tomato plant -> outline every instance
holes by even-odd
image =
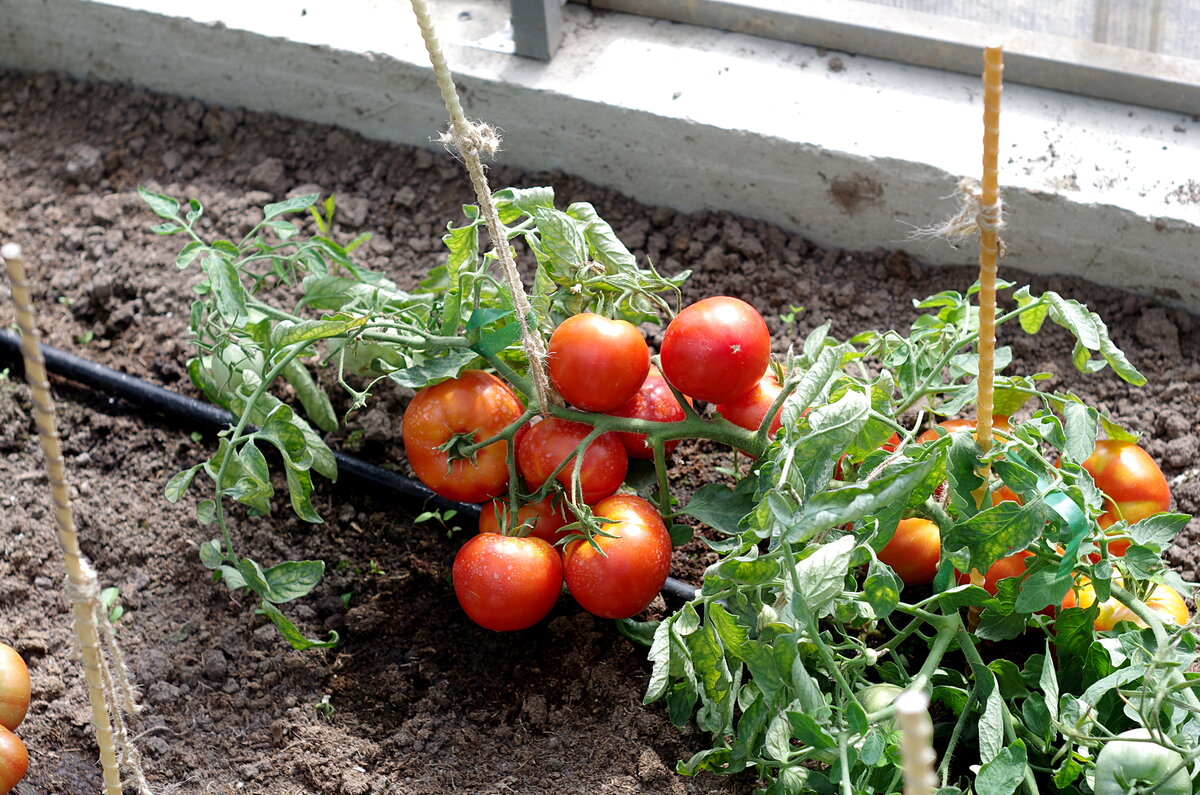
[[[682,393],[695,399],[718,404],[734,399],[753,387],[766,371],[770,358],[770,333],[763,318],[753,307],[737,298],[717,295],[686,306],[668,325],[660,349],[661,368],[666,379]]]
[[[669,571],[672,546],[669,534],[660,516],[650,503],[640,497],[622,494],[603,499],[592,509],[597,517],[610,520],[602,525],[604,535],[596,535],[591,540],[579,539],[569,543],[564,552],[564,577],[570,593],[585,610],[605,618],[628,618],[642,612],[661,589]]]
[[[539,489],[552,475],[572,494],[574,473],[577,468],[579,491],[583,502],[590,504],[615,493],[623,482],[628,469],[628,457],[621,442],[614,433],[603,433],[592,439],[582,454],[582,458],[576,463],[577,449],[595,431],[592,427],[581,423],[550,416],[534,424],[520,440],[517,450],[517,461],[521,473],[532,489]]]
[[[533,625],[546,616],[556,603],[561,590],[563,575],[560,553],[543,539],[531,536],[525,537],[483,533],[470,538],[457,553],[452,570],[455,593],[462,608],[473,621],[486,628],[498,631],[520,630]]]
[[[1160,616],[1162,620],[1171,622],[1179,626],[1185,626],[1190,620],[1190,614],[1183,598],[1172,587],[1162,584],[1156,584],[1143,601],[1150,610]],[[1094,620],[1094,626],[1097,631],[1106,631],[1114,629],[1119,622],[1128,621],[1145,628],[1146,622],[1118,599],[1111,597],[1098,604],[1099,613]],[[1086,609],[1096,604],[1097,596],[1095,588],[1087,578],[1081,578],[1079,585],[1065,596],[1062,603],[1063,608],[1079,607]]]
[[[549,375],[559,394],[569,403],[585,411],[604,412],[618,408],[631,399],[645,380],[650,368],[650,351],[641,332],[628,321],[611,319],[592,313],[582,313],[568,317],[558,326],[550,337],[548,348]]]
[[[7,645],[0,643],[0,725],[14,732],[24,719],[29,706],[31,684],[26,664],[17,652]]]
[[[991,595],[997,595],[999,581],[1012,577],[1022,578],[1026,576],[1028,558],[1034,557],[1033,553],[1027,550],[1023,551],[998,559],[987,569],[986,574],[981,574],[976,570],[966,573],[958,573],[957,578],[958,584],[974,584],[984,588]]]
[[[543,539],[553,546],[570,532],[560,532],[560,529],[571,521],[561,506],[556,495],[548,495],[537,502],[521,504],[517,511],[515,527],[506,527],[504,523],[508,522],[509,503],[503,499],[494,500],[482,507],[479,520],[479,532],[511,535],[516,526],[528,528],[526,535]]]
[[[1094,795],[1125,795],[1131,792],[1153,792],[1159,795],[1193,795],[1192,781],[1182,755],[1154,740],[1152,734],[1144,729],[1133,729],[1121,733],[1104,744],[1095,760]]]
[[[0,728],[0,795],[10,792],[26,774],[28,767],[28,753],[25,745],[17,736],[6,728]]]
[[[892,568],[906,585],[923,585],[932,582],[937,571],[941,554],[941,538],[938,526],[930,520],[921,518],[909,518],[900,521],[891,539],[878,553],[878,559]]]
[[[414,396],[404,413],[402,431],[406,454],[418,478],[433,491],[446,498],[467,502],[479,502],[503,493],[509,479],[507,460],[508,442],[501,440],[474,451],[468,456],[452,459],[450,453],[463,444],[471,445],[491,439],[522,416],[524,408],[512,390],[494,375],[470,369],[457,378],[446,380],[423,389]]]
[[[716,410],[721,416],[739,426],[756,432],[763,423],[768,413],[775,404],[783,388],[775,374],[768,372],[761,377],[755,385],[742,394],[727,402],[717,405]],[[767,435],[773,437],[782,425],[781,409],[777,409],[768,427]]]
[[[662,423],[679,422],[685,418],[686,413],[658,369],[652,366],[644,381],[635,394],[627,402],[607,413],[614,416]],[[654,453],[646,434],[619,430],[616,434],[631,458],[651,459]],[[664,454],[670,454],[678,445],[679,439],[664,441]]]

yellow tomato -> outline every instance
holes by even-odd
[[[1148,607],[1165,621],[1182,626],[1188,623],[1190,615],[1183,598],[1171,587],[1159,584],[1155,586],[1145,601]],[[1099,605],[1099,614],[1094,621],[1094,626],[1097,631],[1105,631],[1113,629],[1119,621],[1129,621],[1145,628],[1145,623],[1128,608],[1113,596]],[[1068,593],[1062,604],[1064,608],[1079,606],[1086,609],[1096,603],[1096,594],[1094,589],[1086,578],[1081,578],[1078,588],[1078,602],[1074,590]]]

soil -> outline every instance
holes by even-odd
[[[752,778],[675,777],[675,762],[706,746],[698,731],[672,728],[661,705],[641,706],[649,671],[643,651],[563,598],[550,619],[526,632],[498,634],[476,628],[458,609],[447,575],[462,532],[412,518],[420,508],[342,485],[319,484],[315,502],[326,523],[303,525],[283,505],[269,520],[236,520],[243,552],[263,562],[320,557],[330,572],[314,594],[288,611],[310,637],[336,628],[344,642],[332,651],[292,652],[246,600],[209,581],[196,549],[210,534],[194,520],[195,495],[173,506],[161,498],[166,479],[210,454],[214,440],[57,378],[58,416],[84,549],[126,610],[118,634],[145,708],[133,725],[156,791],[187,793],[718,793],[751,791]],[[45,342],[190,395],[186,322],[195,275],[172,266],[178,239],[155,237],[136,185],[205,203],[204,233],[232,237],[250,227],[261,204],[298,191],[337,195],[337,239],[374,234],[361,252],[366,264],[408,287],[441,259],[439,235],[473,197],[458,162],[444,153],[368,141],[342,130],[57,76],[0,73],[0,236],[24,246]],[[520,173],[497,166],[492,186],[550,184],[561,201],[590,200],[635,253],[669,274],[692,267],[685,298],[725,292],[748,300],[770,318],[778,351],[830,317],[841,338],[865,327],[907,327],[916,315],[909,299],[969,286],[970,269],[928,269],[897,253],[830,251],[764,223],[719,213],[682,215],[558,173]],[[21,795],[95,792],[101,786],[86,697],[61,584],[64,576],[26,386],[16,377],[0,383],[0,635],[29,661],[33,684],[32,711],[20,731],[32,757]],[[1009,279],[1081,299],[1107,320],[1115,340],[1153,381],[1138,391],[1106,372],[1083,378],[1071,367],[1068,337],[1055,327],[1032,338],[1005,331],[1020,369],[1054,373],[1052,384],[1078,393],[1138,432],[1171,481],[1179,511],[1200,513],[1197,471],[1200,347],[1197,316],[1080,280],[1007,273]],[[400,461],[397,417],[406,395],[385,389],[332,440],[375,462]],[[730,454],[693,446],[676,455],[676,478],[696,482]],[[1168,555],[1188,580],[1198,579],[1200,524],[1193,519]],[[694,581],[710,557],[695,543],[676,552],[675,575]],[[7,283],[0,285],[0,325],[13,322]],[[790,327],[778,321],[794,305],[805,307]],[[1011,228],[1009,245],[1020,246],[1020,228]]]

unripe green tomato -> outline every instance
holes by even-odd
[[[261,352],[254,348],[241,346],[235,343],[230,343],[203,360],[211,370],[216,385],[221,389],[234,391],[244,382],[243,371],[250,370],[261,377],[264,369],[264,362]]]
[[[1145,742],[1152,737],[1149,731],[1140,728],[1123,732],[1105,744],[1096,757],[1094,785],[1095,795],[1124,795],[1130,791],[1149,792],[1152,786],[1156,795],[1192,795],[1193,790],[1190,775],[1182,764],[1183,758],[1179,753],[1152,742]]]

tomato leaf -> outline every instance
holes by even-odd
[[[340,639],[336,631],[330,630],[328,641],[319,641],[310,639],[301,634],[295,626],[275,605],[263,600],[257,612],[266,616],[277,628],[281,635],[294,650],[305,650],[313,648],[331,648],[337,645]]]
[[[731,535],[738,533],[740,522],[754,507],[753,495],[745,489],[732,489],[720,483],[711,483],[700,488],[679,512],[694,517],[712,528]]]
[[[820,547],[811,555],[795,564],[794,576],[797,590],[793,607],[805,611],[796,614],[798,620],[804,621],[809,614],[814,618],[820,618],[832,613],[835,601],[842,593],[853,550],[857,542],[853,536],[847,535]]]
[[[196,474],[203,468],[203,464],[197,464],[190,468],[177,473],[169,480],[165,488],[164,493],[165,499],[171,503],[175,503],[179,501],[190,486]]]
[[[1060,605],[1071,588],[1073,580],[1070,576],[1060,576],[1055,570],[1044,568],[1036,571],[1026,577],[1022,584],[1015,603],[1015,610],[1022,613],[1032,613],[1052,605]]]
[[[800,712],[787,712],[783,725],[789,728],[796,738],[805,744],[817,749],[834,748],[837,744],[810,715]]]
[[[290,198],[280,202],[268,204],[263,208],[265,222],[284,214],[304,210],[316,204],[320,194],[308,194]]]
[[[1039,498],[1022,505],[1009,501],[1002,502],[975,515],[963,522],[955,525],[946,532],[943,541],[944,548],[948,550],[968,549],[970,568],[986,571],[997,559],[1024,550],[1039,537],[1046,522],[1045,503]]]
[[[212,569],[216,569],[223,564],[226,559],[223,550],[222,541],[218,537],[201,543],[199,549],[199,553],[202,564],[207,568]]]
[[[325,565],[323,561],[307,560],[303,561],[289,561],[272,566],[263,572],[263,576],[268,591],[261,596],[274,604],[285,603],[307,595],[320,581],[324,573]]]
[[[137,191],[139,196],[155,214],[162,218],[173,220],[178,218],[180,206],[178,201],[166,195],[155,193],[138,184]]]
[[[652,647],[661,621],[636,621],[632,619],[626,618],[616,620],[615,624],[619,633],[633,642],[646,647]]]
[[[976,778],[975,791],[978,795],[1012,795],[1020,785],[1028,770],[1028,757],[1026,747],[1022,740],[1018,739],[1002,750],[992,759],[981,767]]]
[[[797,530],[785,539],[794,543],[805,540],[822,531],[847,522],[852,522],[899,502],[905,502],[916,486],[922,482],[935,465],[935,461],[928,459],[923,461],[902,463],[871,482],[850,484],[816,494],[803,507],[795,523]]]
[[[1150,516],[1130,526],[1129,532],[1135,544],[1148,547],[1158,551],[1162,551],[1169,547],[1176,537],[1188,523],[1191,517],[1181,513],[1158,513]]]
[[[869,564],[868,573],[863,586],[863,593],[878,618],[882,619],[891,614],[899,603],[900,599],[901,582],[891,568],[875,559]]]
[[[327,394],[316,382],[308,368],[297,359],[291,359],[282,372],[284,378],[293,388],[307,415],[320,430],[327,432],[337,431],[338,425],[337,415]]]
[[[417,389],[460,375],[463,370],[477,358],[477,354],[469,349],[452,349],[443,355],[426,359],[422,362],[407,368],[388,373],[388,378],[401,387]]]

